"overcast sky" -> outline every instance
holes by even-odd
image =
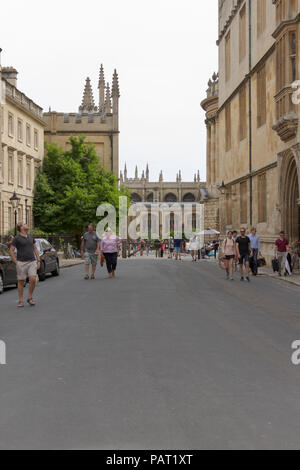
[[[0,46],[3,50],[2,65],[16,67],[19,72],[18,87],[47,111],[50,105],[53,110],[64,112],[76,112],[81,102],[86,77],[91,76],[95,100],[99,97],[97,88],[100,62],[104,64],[106,80],[111,81],[113,69],[118,68],[121,95],[120,108],[120,169],[127,162],[129,176],[133,176],[136,163],[140,172],[149,163],[151,180],[156,181],[162,168],[165,180],[174,181],[178,170],[182,170],[183,180],[190,181],[197,170],[201,170],[201,180],[205,179],[205,155],[206,151],[204,113],[200,107],[200,101],[204,98],[208,79],[217,68],[217,1],[189,0],[185,2],[177,0],[109,0],[53,0],[46,2],[35,0],[4,2],[1,8]]]

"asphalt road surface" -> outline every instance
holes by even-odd
[[[105,270],[99,271],[96,281],[83,281],[83,266],[62,270],[60,278],[50,278],[36,288],[37,307],[16,309],[16,288],[6,292],[0,298],[0,339],[6,342],[8,364],[0,367],[0,449],[100,449],[111,450],[140,449],[300,449],[300,368],[291,364],[292,342],[300,338],[300,288],[259,276],[250,283],[225,281],[223,273],[213,264],[139,259],[119,262],[118,278],[111,280],[105,279]]]

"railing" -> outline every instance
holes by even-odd
[[[6,92],[6,96],[14,101],[21,106],[35,115],[40,119],[44,118],[43,117],[42,108],[37,105],[24,94],[17,89],[17,88],[10,84],[11,83],[6,82],[5,85]]]

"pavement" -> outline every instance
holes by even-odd
[[[249,283],[225,281],[223,272],[210,262],[192,263],[188,257],[183,262],[137,258],[120,261],[117,279],[108,280],[104,269],[97,271],[96,281],[83,281],[83,265],[62,270],[59,278],[49,278],[36,288],[37,307],[26,306],[22,311],[16,308],[16,289],[7,290],[0,298],[0,339],[7,344],[7,365],[0,367],[0,449],[100,449],[111,450],[148,449],[300,449],[300,367],[292,364],[292,343],[300,338],[300,289],[296,286],[262,275]]]

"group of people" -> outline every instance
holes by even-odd
[[[252,228],[250,234],[246,235],[246,229],[241,227],[239,237],[237,231],[229,231],[222,244],[221,253],[222,251],[220,258],[225,261],[226,279],[234,280],[233,275],[234,267],[238,262],[240,270],[241,281],[245,281],[245,278],[250,283],[250,269],[255,277],[258,273],[258,263],[259,257],[263,259],[260,240],[255,227]],[[286,234],[282,231],[275,243],[274,251],[274,255],[278,262],[278,272],[279,276],[282,276],[282,272],[286,273],[286,262],[289,249],[289,242],[285,235]]]

